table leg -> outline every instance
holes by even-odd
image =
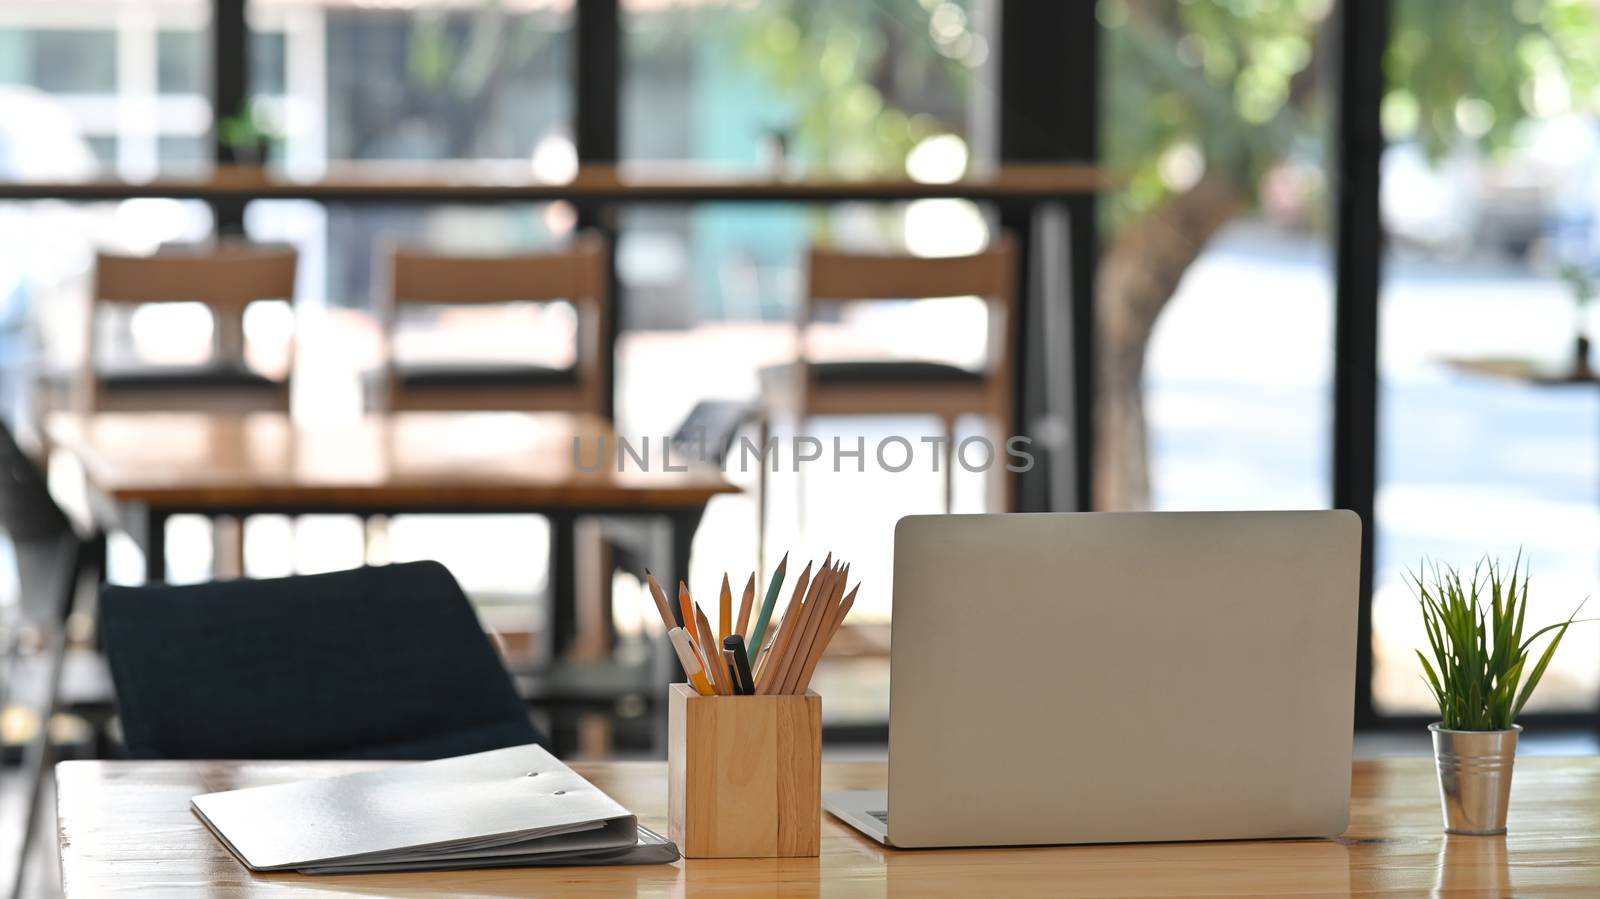
[[[154,509],[146,509],[145,514],[144,534],[145,569],[145,580],[147,584],[164,583],[167,577],[166,536],[167,513]]]
[[[574,552],[575,548],[575,522],[573,514],[554,513],[547,516],[550,526],[549,588],[549,620],[551,661],[559,660],[571,645],[577,634],[577,605]]]

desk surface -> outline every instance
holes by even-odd
[[[50,442],[79,460],[91,490],[114,502],[195,511],[210,509],[341,508],[473,509],[516,508],[701,508],[713,495],[738,491],[717,469],[693,463],[686,472],[664,471],[658,441],[651,441],[650,471],[643,470],[630,459],[623,472],[616,469],[616,437],[608,422],[594,415],[566,413],[416,413],[370,416],[338,425],[296,425],[284,414],[135,413],[57,414],[46,425]],[[612,464],[594,468],[602,438]]]
[[[67,762],[57,768],[59,827],[63,883],[68,899],[113,895],[162,897],[351,896],[678,896],[708,894],[745,897],[862,896],[951,897],[1431,894],[1595,896],[1600,893],[1600,758],[1518,760],[1508,837],[1446,837],[1442,832],[1431,758],[1356,763],[1351,828],[1340,840],[1125,845],[993,850],[893,851],[883,849],[825,815],[820,859],[689,860],[670,866],[500,870],[335,877],[250,874],[188,812],[188,799],[197,793],[349,772],[377,764],[356,762]],[[664,763],[597,763],[572,765],[653,827],[664,830],[666,792]],[[886,771],[880,763],[825,763],[824,789],[883,788]]]

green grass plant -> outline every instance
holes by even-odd
[[[1568,628],[1576,622],[1583,603],[1564,621],[1543,627],[1523,637],[1530,577],[1519,553],[1508,576],[1503,576],[1500,564],[1487,558],[1474,567],[1470,581],[1465,581],[1456,569],[1426,563],[1408,575],[1419,601],[1432,658],[1417,650],[1427,684],[1439,708],[1444,729],[1471,731],[1509,730],[1544,675]],[[1528,667],[1535,641],[1548,634],[1552,635],[1536,661]]]

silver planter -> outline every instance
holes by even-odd
[[[1517,739],[1523,728],[1517,725],[1502,731],[1465,731],[1444,729],[1439,722],[1428,726],[1432,736],[1446,833],[1469,835],[1493,835],[1505,833]]]

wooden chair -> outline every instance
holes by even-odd
[[[947,510],[952,498],[955,420],[964,415],[981,416],[995,429],[995,505],[1000,511],[1012,507],[1010,479],[1004,477],[1004,439],[1014,432],[1014,390],[1011,351],[1015,342],[1016,264],[1010,237],[1003,234],[988,251],[972,256],[935,258],[844,253],[814,249],[809,253],[807,286],[798,308],[797,355],[794,363],[762,371],[763,397],[770,413],[787,414],[800,430],[814,416],[927,414],[940,417],[948,438],[943,466]],[[811,359],[807,341],[817,306],[826,303],[958,297],[978,296],[988,308],[988,355],[982,371],[937,362],[908,360],[824,361]],[[765,468],[757,490],[762,529],[765,523]],[[763,417],[762,445],[767,439],[768,417]]]
[[[172,248],[147,257],[97,253],[84,375],[89,410],[117,411],[288,411],[290,391],[288,378],[276,379],[252,369],[245,362],[243,320],[246,306],[258,300],[293,300],[298,255],[292,248],[238,243],[200,249]],[[214,321],[214,360],[203,365],[101,368],[96,336],[98,313],[109,307],[128,307],[181,301],[200,302],[210,310]]]
[[[602,238],[582,234],[571,249],[561,252],[507,256],[459,256],[404,249],[394,250],[389,260],[386,328],[392,348],[401,307],[408,305],[445,305],[567,300],[578,310],[578,344],[575,365],[564,370],[529,364],[411,364],[397,359],[391,349],[387,365],[387,406],[393,410],[579,411],[604,413],[606,378],[611,363],[604,339],[609,309],[606,272],[607,258]]]

